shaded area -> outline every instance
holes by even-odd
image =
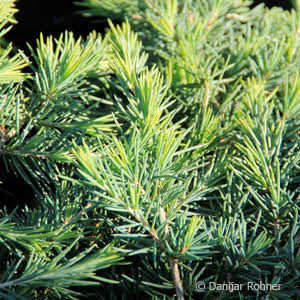
[[[89,19],[83,17],[77,13],[79,9],[71,0],[58,1],[20,0],[16,3],[16,6],[19,11],[15,16],[18,22],[5,36],[8,41],[12,41],[18,47],[26,50],[26,43],[35,44],[36,39],[39,38],[41,31],[44,36],[52,35],[56,37],[66,30],[73,31],[76,37],[80,35],[87,36],[91,31],[95,30],[99,32],[104,32],[105,27],[100,24],[92,24]]]
[[[17,208],[17,212],[21,215],[22,209],[26,206],[33,209],[37,204],[34,196],[34,192],[31,186],[20,177],[11,172],[12,173],[7,173],[4,166],[1,161],[0,168],[0,210],[6,208],[9,213],[13,211],[13,210]]]
[[[51,1],[31,0],[19,0],[16,5],[19,11],[16,15],[18,22],[6,36],[7,39],[14,42],[14,44],[22,48],[26,48],[26,42],[33,44],[42,31],[44,35],[50,35],[57,36],[62,32],[66,30],[73,31],[76,36],[81,35],[85,36],[93,30],[103,33],[106,25],[106,18],[104,18],[103,23],[92,23],[90,18],[85,18],[77,13],[80,8],[74,4],[74,0],[67,0],[61,1],[55,0]],[[280,6],[286,9],[292,9],[291,1],[285,1],[275,0],[271,1],[255,0],[252,6],[254,6],[263,2],[269,7],[276,6]]]
[[[292,9],[292,5],[291,1],[287,0],[269,0],[271,1],[265,0],[255,0],[254,2],[254,6],[264,2],[267,7],[272,7],[276,6],[281,7],[284,9],[288,10]]]

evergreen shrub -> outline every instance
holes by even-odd
[[[64,32],[57,38],[41,35],[36,44],[30,44],[26,50],[17,49],[5,40],[5,35],[15,21],[16,4],[14,0],[2,0],[0,4],[0,175],[1,210],[0,215],[0,299],[163,299],[300,299],[300,235],[299,231],[300,169],[300,46],[300,0],[294,0],[291,12],[259,5],[251,8],[252,0],[87,0],[77,1],[78,12],[92,20],[107,16],[109,28],[103,36],[94,32],[86,37],[75,38],[73,32]],[[33,199],[18,199],[18,207],[8,206],[11,193],[6,189],[5,178],[12,173],[26,182],[33,191]]]

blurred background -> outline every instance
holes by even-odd
[[[81,34],[85,35],[94,29],[99,32],[104,32],[104,25],[100,23],[91,23],[89,19],[78,14],[79,7],[74,4],[75,0],[53,0],[49,1],[33,0],[17,0],[17,7],[19,11],[16,15],[18,22],[6,36],[8,41],[13,41],[15,45],[22,47],[26,45],[26,42],[32,43],[39,37],[39,33],[42,32],[47,35],[51,34],[55,36],[66,30],[73,31],[77,35]],[[278,6],[288,10],[292,8],[291,1],[289,0],[275,0],[271,1],[255,0],[253,6],[257,5],[263,2],[269,7]]]

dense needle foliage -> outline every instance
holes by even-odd
[[[300,296],[300,235],[299,231],[300,169],[300,0],[295,0],[291,11],[261,6],[250,9],[252,1],[238,0],[77,0],[78,12],[89,18],[108,17],[108,31],[102,36],[93,31],[88,37],[75,38],[72,32],[62,33],[59,38],[41,35],[36,44],[28,44],[28,55],[5,40],[5,35],[15,21],[15,0],[0,1],[0,168],[3,177],[13,173],[29,184],[34,192],[34,205],[19,206],[14,209],[1,205],[0,218],[0,299],[168,299],[295,299]],[[200,291],[196,282],[239,283],[281,284],[280,290]],[[0,181],[1,201],[6,204],[11,194]]]

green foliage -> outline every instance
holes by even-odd
[[[114,19],[118,19],[124,17],[124,15],[129,14],[137,10],[138,4],[139,1],[135,0],[106,0],[102,1],[98,0],[88,0],[84,1],[77,1],[74,3],[83,8],[80,12],[89,17],[99,17],[97,16],[105,17],[109,15]]]
[[[97,1],[83,0],[77,3],[86,17],[107,17],[124,22],[119,26],[108,20],[109,29],[103,37],[95,33],[76,39],[71,32],[64,32],[58,39],[41,35],[36,45],[29,45],[30,58],[20,51],[14,54],[10,44],[0,52],[0,167],[4,175],[15,173],[33,188],[35,205],[10,211],[5,207],[1,210],[0,229],[1,258],[0,294],[3,299],[79,299],[86,297],[101,299],[214,299],[296,299],[300,294],[299,186],[300,178],[300,84],[299,77],[300,55],[300,3],[294,0],[294,9],[289,12],[278,8],[268,9],[261,5],[250,10],[251,1],[208,1],[156,0],[134,1]],[[208,287],[209,282],[244,284],[248,283],[281,284],[280,290],[199,291],[197,283],[201,281]],[[2,1],[0,5],[1,37],[7,32],[7,22],[14,22],[14,1]],[[2,184],[1,197],[10,194]],[[31,71],[21,72],[28,65]]]

